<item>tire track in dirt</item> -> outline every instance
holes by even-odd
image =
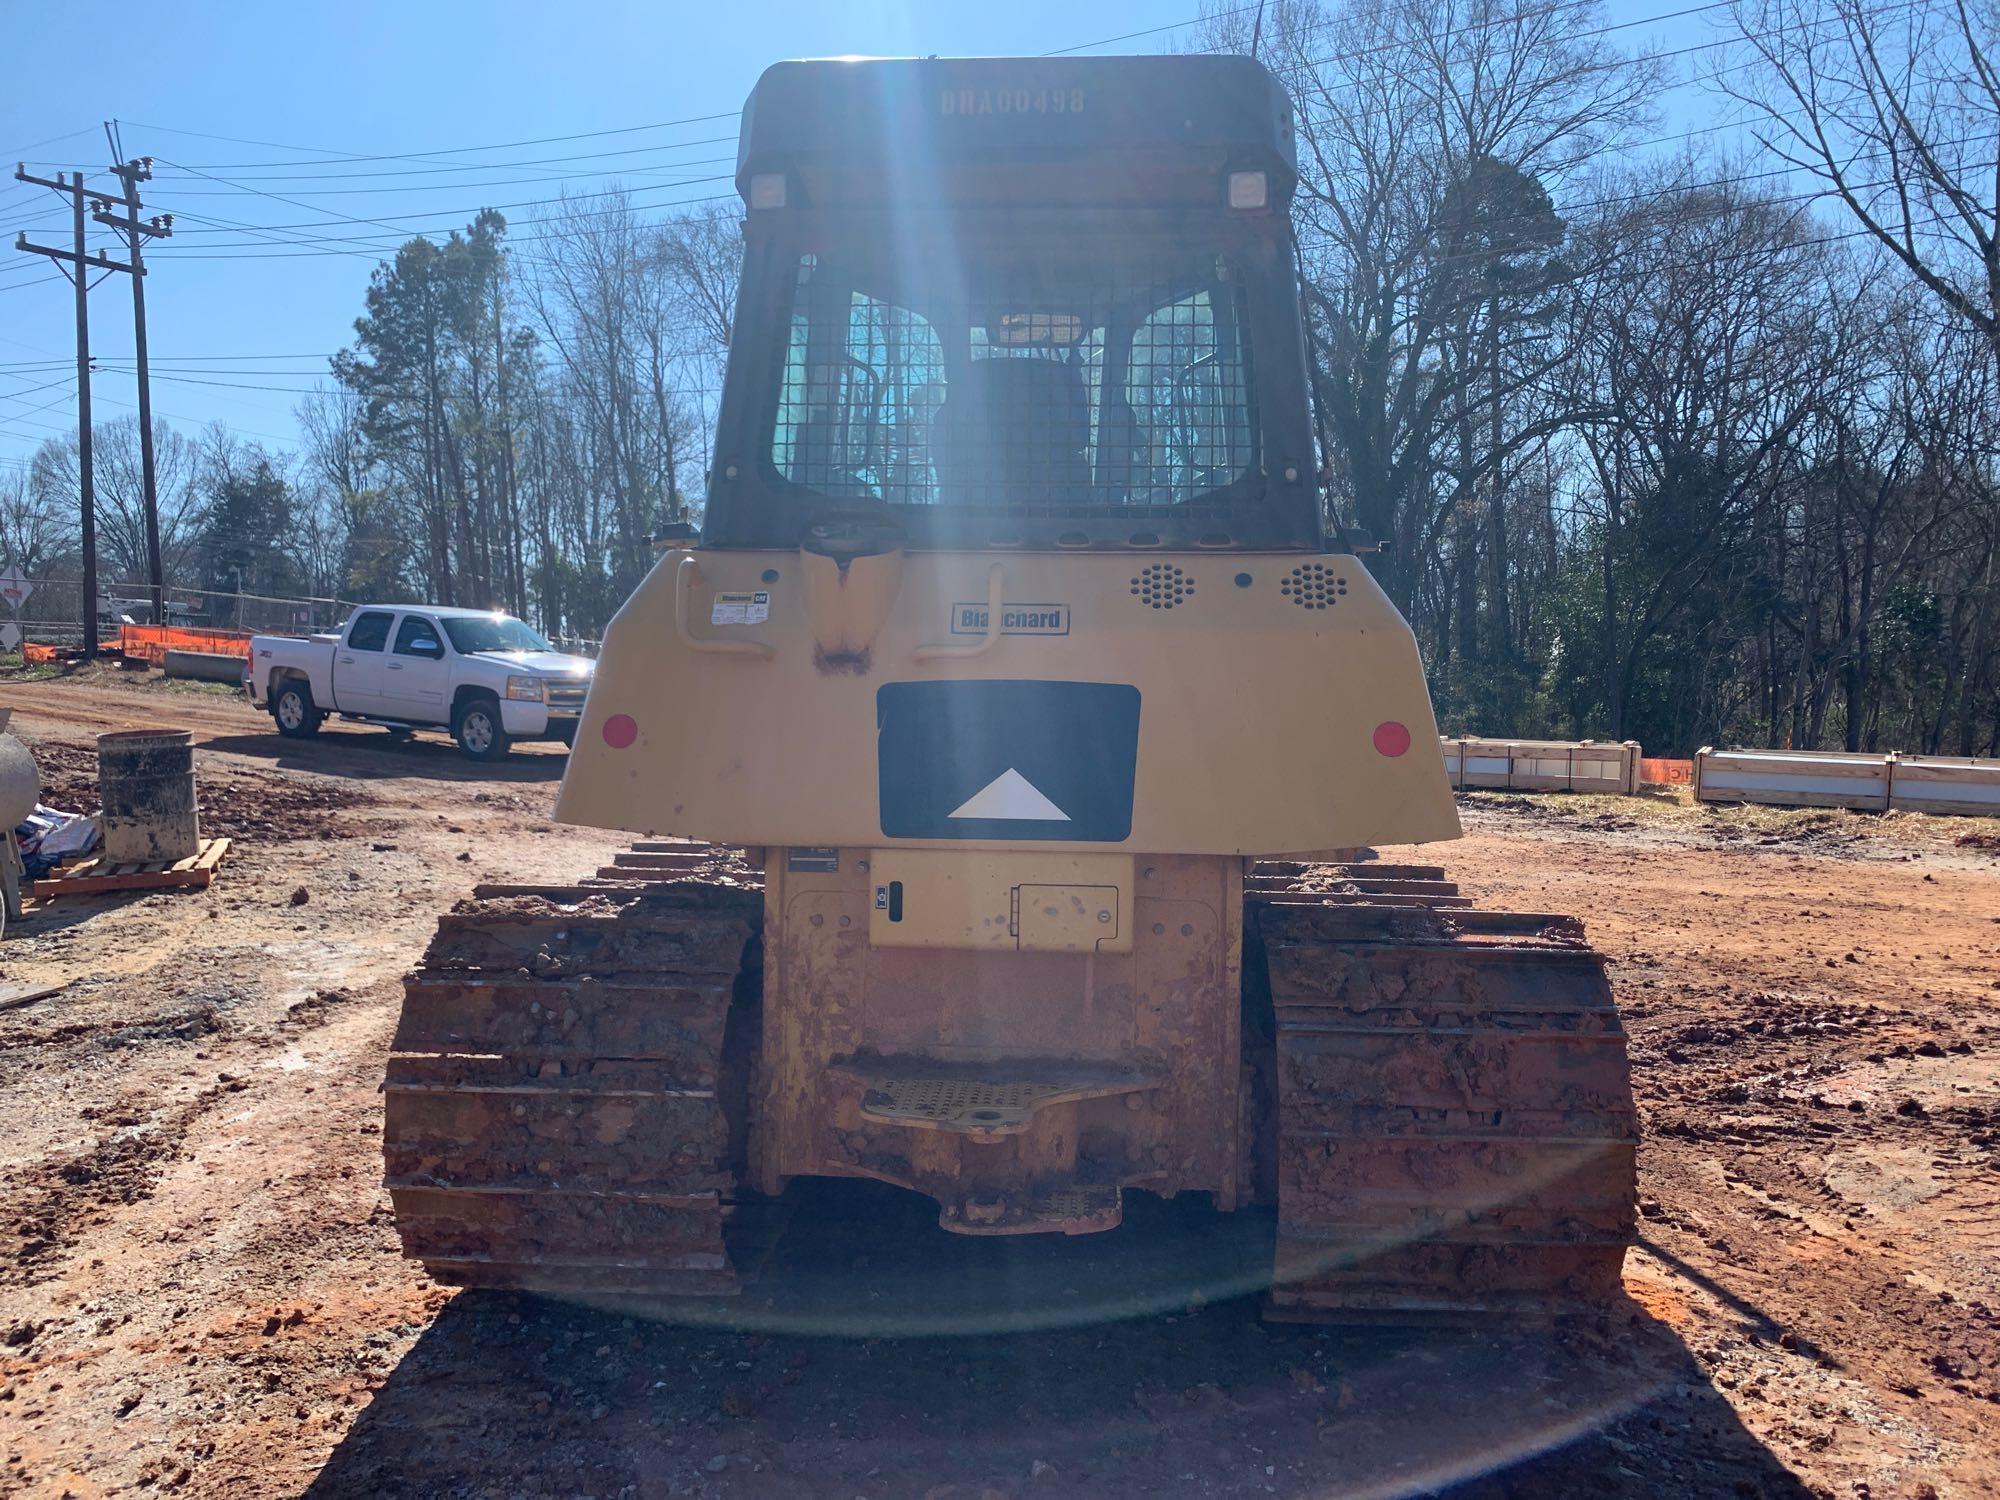
[[[1721,1494],[1966,1498],[1996,1493],[1996,1083],[2000,860],[1894,824],[1836,824],[1800,843],[1605,826],[1520,809],[1470,813],[1471,839],[1425,851],[1487,905],[1578,912],[1606,953],[1631,1034],[1642,1115],[1643,1246],[1627,1259],[1632,1319],[1538,1343],[1494,1335],[1321,1334],[1263,1328],[1241,1302],[1006,1339],[834,1340],[660,1325],[615,1313],[440,1293],[400,1260],[379,1179],[379,1083],[402,972],[442,912],[480,878],[568,880],[602,862],[616,841],[547,822],[559,756],[468,769],[441,743],[395,749],[372,731],[280,742],[248,706],[225,698],[193,705],[205,786],[260,818],[214,888],[198,895],[50,910],[0,947],[0,964],[71,974],[70,991],[4,1018],[0,1045],[0,1222],[40,1213],[58,1232],[28,1274],[0,1276],[0,1331],[32,1323],[28,1340],[0,1351],[0,1492],[87,1495],[118,1487],[233,1496],[507,1492],[761,1495],[1139,1493],[1316,1495],[1361,1482],[1448,1484],[1470,1453],[1503,1467],[1448,1491],[1458,1500],[1578,1493],[1689,1500]],[[826,1223],[811,1271],[863,1313],[955,1263],[921,1223],[892,1216]],[[91,731],[158,718],[128,682],[22,684],[29,735],[87,749]],[[1061,1303],[1076,1284],[1029,1280],[1035,1245],[980,1278]],[[376,799],[313,809],[317,787]],[[162,1143],[121,1153],[137,1122]]]

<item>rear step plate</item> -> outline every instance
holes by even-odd
[[[835,1065],[835,1075],[862,1088],[860,1112],[864,1118],[898,1126],[995,1139],[1028,1131],[1037,1111],[1048,1107],[1149,1090],[1159,1085],[1157,1078],[1121,1072],[1016,1073],[1001,1077],[942,1076],[918,1063],[898,1066],[883,1061],[875,1066]]]

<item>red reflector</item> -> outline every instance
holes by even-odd
[[[606,744],[615,749],[627,748],[635,742],[638,731],[636,722],[630,715],[614,714],[605,720],[601,729],[601,735]]]
[[[1378,753],[1389,758],[1399,757],[1408,751],[1412,742],[1410,732],[1404,724],[1394,721],[1387,721],[1378,725],[1373,733],[1373,744]]]

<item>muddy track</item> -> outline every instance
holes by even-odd
[[[1639,1236],[1616,1313],[1554,1336],[1297,1330],[1259,1323],[1245,1269],[1269,1267],[1273,1222],[1135,1197],[1128,1233],[1025,1246],[948,1237],[893,1191],[808,1189],[746,1309],[758,1329],[709,1328],[429,1285],[401,1256],[380,1173],[381,1085],[402,988],[444,913],[481,882],[566,883],[606,862],[618,841],[548,822],[561,756],[529,753],[498,769],[468,768],[441,739],[395,750],[377,733],[337,729],[301,747],[231,699],[164,700],[116,682],[0,684],[27,734],[76,762],[98,729],[170,719],[196,729],[204,798],[240,808],[243,846],[207,893],[54,905],[0,945],[0,982],[66,978],[63,993],[0,1018],[0,1494],[536,1494],[920,1496],[1451,1492],[1455,1495],[1974,1497],[2000,1492],[1992,1431],[2000,1403],[2000,862],[1980,846],[1883,823],[1840,822],[1834,839],[1741,840],[1475,809],[1471,839],[1424,851],[1482,907],[1576,913],[1604,955],[1628,1034],[1641,1127]],[[1033,1331],[994,1331],[1028,1308]]]
[[[404,1250],[446,1284],[581,1294],[729,1296],[740,1288],[724,1239],[726,1203],[743,1170],[731,1157],[746,1122],[728,1118],[725,1101],[742,1097],[747,1081],[728,1087],[723,1059],[732,1006],[756,1004],[761,896],[754,884],[689,879],[632,888],[483,889],[444,917],[419,969],[408,976],[385,1087],[385,1168]]]
[[[1506,1311],[1546,1316],[1614,1303],[1633,1226],[1636,1129],[1625,1044],[1602,963],[1573,921],[1459,907],[1424,910],[1286,893],[1261,897],[1254,920],[1261,951],[1245,968],[1267,973],[1276,1029],[1278,1231],[1274,1310],[1288,1317],[1385,1312],[1491,1318]]]

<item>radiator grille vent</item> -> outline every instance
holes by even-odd
[[[1296,604],[1304,608],[1316,610],[1328,608],[1347,593],[1347,580],[1319,562],[1295,566],[1281,584],[1281,591]]]
[[[1178,566],[1167,563],[1155,563],[1148,565],[1132,578],[1130,590],[1144,605],[1156,609],[1171,609],[1192,596],[1195,590],[1194,581]]]

